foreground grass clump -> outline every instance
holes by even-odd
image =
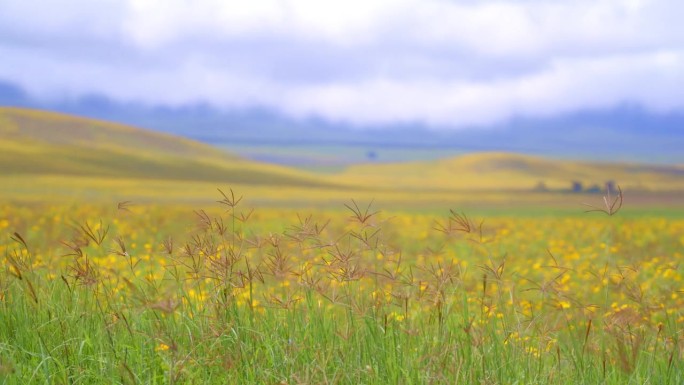
[[[551,383],[676,384],[684,382],[681,335],[684,329],[683,268],[679,264],[684,246],[684,219],[587,215],[488,218],[486,224],[456,211],[438,220],[421,214],[384,214],[352,201],[342,210],[302,216],[284,209],[249,210],[233,192],[222,195],[217,209],[193,212],[169,207],[145,208],[122,202],[115,208],[0,207],[0,255],[5,259],[0,279],[0,377],[7,383],[264,383],[268,384],[341,383],[391,384],[406,383]]]

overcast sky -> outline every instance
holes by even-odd
[[[584,109],[610,108],[625,102],[640,104],[655,113],[684,109],[684,1],[602,0],[543,1],[367,0],[354,1],[284,0],[0,0],[0,80],[14,83],[42,99],[99,93],[120,101],[178,105],[204,101],[221,108],[268,107],[297,118],[315,116],[362,125],[418,122],[430,125],[456,127],[497,123],[514,116],[547,117]]]

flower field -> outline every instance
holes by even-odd
[[[4,261],[0,279],[0,379],[5,383],[107,384],[243,383],[276,384],[414,384],[447,383],[502,384],[603,383],[612,384],[678,384],[684,382],[684,284],[684,217],[673,214],[578,212],[548,215],[519,213],[482,217],[446,208],[444,213],[380,211],[378,205],[351,201],[343,208],[312,211],[248,206],[239,196],[227,190],[214,207],[198,209],[169,205],[137,205],[123,202],[109,206],[0,205],[0,256]]]

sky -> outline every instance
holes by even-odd
[[[684,111],[684,1],[608,0],[512,0],[508,1],[466,0],[345,0],[0,0],[0,80],[16,84],[35,97],[47,100],[97,94],[122,102],[175,106],[202,103],[225,109],[264,107],[294,118],[315,117],[362,126],[415,123],[450,128],[496,124],[515,117],[546,118],[582,110],[610,109],[625,103],[637,104],[653,114]]]

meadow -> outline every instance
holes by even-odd
[[[516,154],[484,153],[437,160],[427,157],[399,164],[374,162],[342,168],[317,169],[317,173],[247,160],[205,144],[137,128],[37,110],[0,108],[0,357],[0,384],[529,384],[683,384],[684,267],[680,264],[684,253],[684,168],[680,165],[623,164],[556,160]],[[604,197],[591,189],[608,181],[621,185],[626,192]],[[329,147],[313,156],[333,155]]]
[[[524,209],[473,214],[446,207],[441,210],[383,210],[380,203],[350,200],[338,207],[308,209],[283,206],[251,206],[249,197],[225,188],[204,208],[186,205],[126,202],[62,204],[30,202],[0,205],[0,251],[5,266],[0,276],[0,379],[6,384],[172,384],[187,383],[322,384],[428,384],[432,383],[509,384],[599,383],[608,384],[680,384],[684,379],[682,360],[683,290],[684,215],[675,210],[666,214],[643,210],[621,211],[594,198],[598,211],[531,212]]]

